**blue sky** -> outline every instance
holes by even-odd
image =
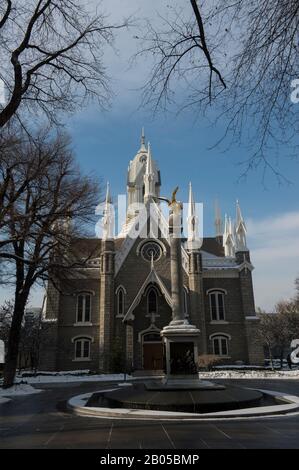
[[[214,199],[218,198],[222,212],[235,217],[235,199],[239,199],[248,229],[248,243],[256,270],[253,272],[257,306],[270,310],[279,299],[293,295],[293,282],[299,271],[299,160],[291,160],[282,155],[279,160],[280,170],[291,183],[279,185],[270,173],[263,185],[261,169],[250,173],[245,180],[239,180],[241,170],[239,163],[250,155],[243,148],[232,148],[225,154],[218,148],[209,150],[224,129],[225,122],[220,122],[218,128],[212,128],[203,117],[195,121],[191,110],[179,116],[172,114],[161,114],[153,117],[148,109],[140,108],[140,91],[150,67],[149,62],[141,61],[134,67],[128,69],[128,59],[136,47],[132,31],[122,31],[116,41],[117,55],[111,50],[106,51],[105,61],[108,73],[113,77],[112,83],[115,94],[110,111],[104,113],[94,104],[66,119],[66,126],[73,139],[73,148],[84,172],[98,174],[105,181],[109,180],[113,195],[126,193],[126,173],[129,161],[134,157],[139,147],[141,127],[145,127],[146,138],[151,142],[152,153],[160,168],[162,181],[162,193],[166,195],[178,184],[180,188],[180,200],[187,201],[188,181],[192,181],[196,202],[204,202],[204,234],[211,237],[214,233],[213,220]],[[114,21],[130,13],[155,18],[155,9],[163,9],[167,3],[163,0],[150,2],[143,0],[104,0],[103,5]],[[39,305],[42,293],[36,291],[31,300],[32,305]],[[0,292],[1,298],[7,297],[7,293]]]
[[[299,161],[292,161],[281,156],[281,171],[292,183],[279,185],[274,176],[269,174],[263,185],[261,169],[250,173],[246,179],[239,180],[241,169],[238,163],[248,155],[245,150],[232,148],[228,153],[223,154],[220,149],[208,150],[215,141],[216,129],[212,129],[204,120],[191,124],[187,114],[178,118],[171,115],[161,116],[152,119],[146,110],[137,110],[137,102],[133,100],[125,109],[118,109],[116,100],[110,113],[102,114],[94,107],[84,111],[69,122],[69,130],[73,138],[73,144],[78,159],[85,171],[95,173],[102,177],[104,181],[109,181],[114,196],[125,193],[128,162],[135,156],[139,146],[141,127],[145,125],[146,137],[151,143],[152,152],[160,167],[162,182],[162,193],[168,195],[177,184],[180,186],[180,199],[187,201],[188,182],[192,181],[196,201],[204,203],[204,234],[211,237],[214,233],[214,199],[218,199],[222,212],[235,217],[235,200],[239,199],[248,228],[248,244],[252,254],[252,261],[255,266],[254,277],[257,305],[270,311],[278,300],[293,295],[293,281],[299,273],[299,192],[298,179]]]

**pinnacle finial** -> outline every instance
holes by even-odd
[[[243,218],[239,202],[237,199],[236,204],[236,220],[235,231],[237,250],[240,251],[247,251],[246,238],[246,233],[247,231],[245,222]]]
[[[236,201],[236,220],[237,218],[236,223],[238,224],[244,222],[243,219],[241,210],[238,198]]]
[[[141,146],[145,146],[145,136],[144,127],[142,127],[141,138]]]
[[[220,206],[218,200],[218,198],[216,198],[214,202],[215,214],[215,231],[216,237],[221,237],[222,233],[223,225],[221,214]]]
[[[146,175],[154,175],[153,164],[151,152],[151,149],[150,142],[148,142],[148,149],[147,153],[148,153],[146,165]]]
[[[192,217],[195,216],[195,205],[193,192],[192,188],[192,184],[190,180],[189,185],[189,193],[188,210],[188,217]]]
[[[106,191],[106,195],[105,202],[107,203],[111,203],[110,189],[110,185],[108,180],[107,182]]]

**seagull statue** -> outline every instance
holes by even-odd
[[[176,199],[176,195],[178,191],[179,187],[180,186],[177,186],[172,193],[172,195],[171,199],[169,199],[165,197],[157,197],[155,198],[159,200],[166,201],[168,205],[170,207],[175,205],[179,202]]]

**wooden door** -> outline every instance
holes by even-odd
[[[144,343],[143,346],[143,368],[147,370],[162,370],[163,368],[163,347],[162,343]]]

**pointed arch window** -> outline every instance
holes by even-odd
[[[148,311],[148,313],[157,313],[158,309],[158,305],[156,289],[152,288],[148,291],[147,299]]]
[[[116,300],[117,316],[124,316],[125,312],[125,289],[121,286],[117,289],[116,294]]]

